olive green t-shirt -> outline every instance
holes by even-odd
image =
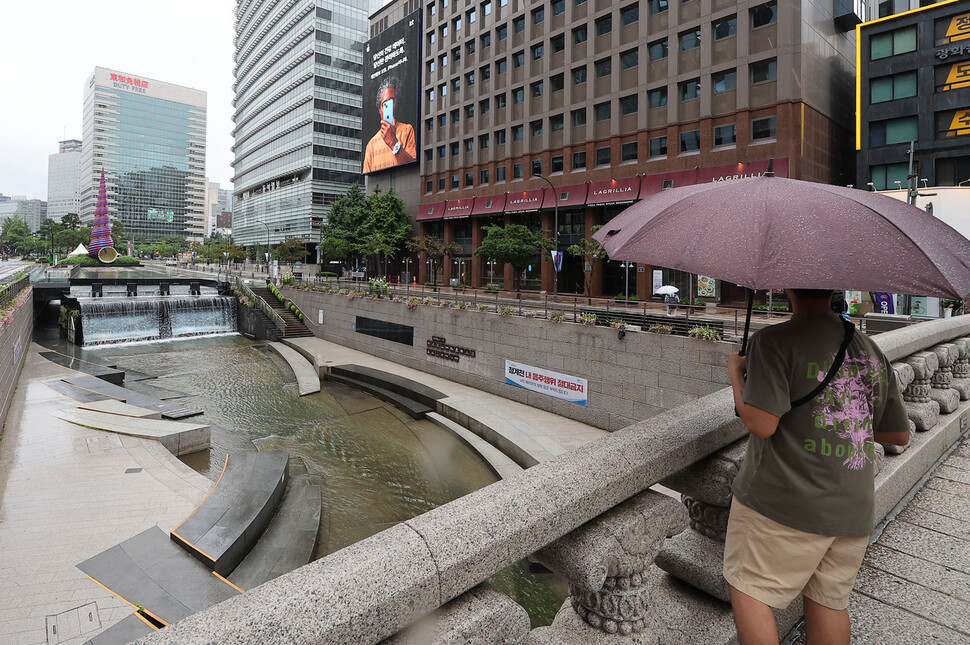
[[[747,379],[742,392],[742,401],[781,418],[776,431],[768,439],[749,438],[747,452],[731,490],[739,501],[777,522],[802,531],[831,536],[869,536],[873,525],[874,472],[874,431],[889,432],[908,430],[908,421],[895,376],[887,358],[867,336],[856,331],[841,369],[818,397],[792,410],[790,403],[810,393],[827,374],[845,335],[840,316],[823,314],[795,315],[790,321],[766,328],[751,336],[747,358]]]

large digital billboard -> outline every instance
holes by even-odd
[[[364,74],[362,108],[363,113],[362,124],[365,146],[362,172],[365,174],[418,161],[421,89],[420,82],[421,10],[413,12],[366,43],[364,55]]]

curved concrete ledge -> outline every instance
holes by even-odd
[[[210,428],[206,425],[195,424],[131,416],[121,414],[76,408],[50,412],[54,416],[74,424],[115,433],[144,438],[155,439],[173,454],[177,456],[208,449],[210,444]],[[115,402],[115,406],[126,405]]]
[[[256,543],[269,523],[283,496],[288,479],[288,453],[284,451],[241,453],[228,456],[222,475],[201,505],[171,532],[171,537],[209,568],[224,576],[232,572]]]
[[[500,478],[504,479],[523,472],[524,468],[520,466],[507,455],[487,441],[458,424],[437,413],[432,412],[425,417],[439,426],[452,432],[460,438],[483,458]]]
[[[286,361],[296,376],[300,396],[320,392],[320,380],[317,369],[307,361],[301,353],[282,343],[276,342],[269,342],[268,347]]]

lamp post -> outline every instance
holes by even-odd
[[[489,287],[492,287],[494,283],[494,267],[497,263],[495,259],[490,259],[486,264],[488,265],[490,270]]]
[[[537,174],[533,176],[545,181],[553,192],[555,200],[554,221],[554,233],[553,237],[554,243],[554,250],[558,255],[558,193],[550,180],[541,174]],[[556,261],[554,255],[553,259],[554,301],[557,301],[558,287],[558,272],[556,266]]]
[[[636,266],[631,262],[624,262],[619,266],[625,270],[625,300],[629,305],[629,269],[632,266]]]
[[[410,256],[406,256],[405,258],[406,270],[405,272],[407,276],[407,281],[408,285],[409,285],[411,281],[410,266],[411,260]]]
[[[269,263],[270,251],[269,247],[270,243],[270,232],[267,224],[263,222],[256,222],[261,225],[266,229],[267,241],[265,256],[267,267],[267,276],[269,273]]]

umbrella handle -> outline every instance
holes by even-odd
[[[753,306],[753,297],[754,291],[751,289],[747,289],[747,298],[746,315],[741,348],[739,352],[739,356],[746,356],[746,352]]]

